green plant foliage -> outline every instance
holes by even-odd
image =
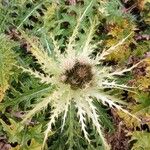
[[[50,133],[51,137],[49,139],[50,146],[49,147],[50,150],[56,149],[60,150],[64,149],[77,150],[79,149],[84,150],[84,149],[91,150],[95,150],[104,149],[101,143],[101,141],[98,134],[97,135],[96,131],[92,131],[92,126],[89,124],[88,130],[92,133],[90,133],[91,137],[91,144],[89,144],[83,137],[82,138],[83,134],[80,129],[80,127],[78,123],[78,120],[75,114],[75,107],[71,106],[73,107],[70,107],[70,111],[68,115],[68,117],[66,121],[66,126],[64,131],[62,132],[61,133],[61,129],[58,128],[56,124],[56,131]],[[107,120],[108,122],[110,121],[108,120]],[[58,124],[60,124],[59,122]],[[93,145],[94,143],[94,147]]]
[[[131,150],[149,150],[150,148],[149,142],[150,140],[150,133],[145,131],[136,131],[132,133],[131,132],[132,137],[130,142],[133,142],[133,146]]]
[[[4,96],[5,91],[7,90],[10,84],[10,78],[13,73],[12,68],[13,70],[13,66],[15,63],[15,55],[12,50],[13,44],[9,41],[7,37],[1,34],[0,37],[0,100],[1,102]]]
[[[6,137],[4,142],[17,146],[12,146],[11,150],[107,150],[116,148],[113,138],[121,137],[123,133],[114,132],[121,122],[131,138],[130,143],[130,149],[135,150],[149,150],[149,132],[143,131],[136,131],[136,127],[141,127],[142,123],[150,126],[149,121],[150,111],[150,93],[149,89],[150,85],[150,67],[149,54],[150,44],[149,39],[150,23],[149,16],[150,4],[149,0],[136,1],[130,0],[75,0],[72,6],[70,0],[1,0],[0,3],[0,101],[2,101],[0,105],[0,137]],[[114,109],[117,114],[113,114]],[[106,141],[112,141],[111,144]],[[111,136],[111,133],[116,136]],[[124,141],[119,142],[124,144]],[[129,140],[128,137],[125,142]],[[109,134],[110,136],[104,136]]]
[[[144,114],[149,114],[150,112],[150,97],[149,93],[140,93],[138,97],[137,96],[137,101],[139,104],[134,107],[133,110],[135,113]]]
[[[120,1],[116,0],[113,0],[109,1],[105,1],[102,3],[100,8],[99,9],[102,14],[103,16],[104,14],[104,17],[108,22],[109,23],[121,24],[124,19],[127,18],[133,19],[129,13],[124,13],[124,7]]]
[[[28,127],[28,128],[26,127],[23,131],[23,126],[21,126],[15,121],[11,119],[9,119],[10,123],[10,125],[8,125],[2,120],[0,120],[1,123],[3,127],[3,129],[7,136],[8,137],[8,141],[12,143],[18,142],[18,147],[14,148],[15,149],[31,150],[29,149],[31,148],[36,150],[37,149],[41,150],[39,149],[42,147],[42,143],[41,138],[38,138],[44,136],[41,133],[41,125],[37,125],[34,127]]]
[[[1,106],[1,109],[4,110],[9,106],[14,108],[16,110],[21,107],[25,110],[26,108],[30,106],[31,108],[32,103],[30,102],[32,102],[34,98],[38,98],[40,100],[42,96],[51,91],[52,89],[52,87],[46,85],[42,85],[35,81],[35,79],[32,79],[26,76],[26,81],[16,84],[16,85],[21,87],[16,89],[13,86],[11,89],[10,96],[7,96]]]
[[[70,112],[69,107],[75,106],[78,120],[81,125],[81,130],[86,140],[90,143],[90,136],[88,133],[87,124],[93,124],[96,134],[100,135],[101,142],[101,146],[105,149],[109,149],[109,146],[105,140],[102,133],[101,128],[100,122],[108,127],[112,127],[108,118],[106,114],[103,109],[99,107],[99,103],[94,104],[94,101],[101,100],[103,105],[108,103],[110,108],[114,107],[115,108],[122,111],[128,115],[137,119],[139,119],[134,116],[117,104],[115,103],[116,99],[112,96],[103,91],[105,88],[109,88],[128,89],[128,86],[118,84],[115,75],[123,75],[124,72],[128,72],[137,65],[121,71],[115,71],[111,74],[109,69],[101,64],[101,61],[105,59],[105,55],[106,56],[115,50],[115,48],[123,44],[129,37],[131,33],[125,37],[117,44],[111,47],[94,57],[91,56],[92,52],[97,48],[97,44],[93,40],[93,35],[95,31],[97,25],[98,17],[94,17],[93,23],[91,16],[86,17],[89,12],[89,10],[93,10],[93,3],[91,0],[84,9],[81,9],[82,13],[77,15],[76,24],[70,36],[67,39],[67,43],[65,43],[65,52],[61,53],[60,44],[59,40],[55,40],[56,35],[50,34],[53,46],[53,49],[51,53],[46,53],[48,52],[41,43],[41,42],[37,37],[33,36],[28,36],[25,32],[21,31],[21,35],[23,39],[27,42],[28,46],[28,50],[36,59],[36,63],[40,65],[40,69],[44,72],[37,71],[38,69],[34,70],[26,68],[20,66],[24,73],[26,72],[35,77],[35,78],[39,78],[41,83],[44,83],[50,86],[54,85],[54,89],[52,93],[49,93],[45,96],[39,101],[36,100],[35,106],[25,116],[22,122],[23,123],[25,122],[35,114],[41,110],[46,108],[49,103],[52,108],[50,119],[45,132],[44,145],[48,137],[48,133],[52,131],[52,125],[56,123],[57,118],[62,117],[61,131],[62,129],[62,132],[66,125],[67,117]],[[78,68],[73,71],[77,71],[80,66],[80,63],[83,65],[91,65],[89,69],[93,66],[94,73],[92,70],[91,76],[94,76],[92,81],[90,76],[88,76],[92,83],[90,86],[82,81],[81,85],[77,83],[78,79],[71,74],[73,67],[77,67]],[[82,24],[87,23],[90,25],[90,29],[88,33],[85,34],[84,43],[82,42],[82,38],[77,39],[81,33],[82,25],[80,29],[81,21]],[[68,140],[68,144],[72,146],[72,140]],[[84,26],[84,31],[88,31],[87,26]],[[98,65],[102,71],[100,76],[99,72]],[[95,145],[93,144],[87,147],[91,147]],[[55,144],[53,148],[59,145]],[[63,149],[66,147],[59,146]],[[98,143],[96,148],[99,148]],[[87,88],[83,87],[87,85]],[[89,96],[88,93],[92,93]],[[82,145],[83,149],[85,147]],[[77,66],[76,63],[79,63]],[[70,135],[67,136],[71,137]]]
[[[22,142],[19,140],[21,140],[21,136],[19,136],[19,131],[18,128],[19,130],[19,125],[13,120],[11,119],[10,121],[11,125],[7,125],[3,120],[0,120],[1,123],[3,127],[3,129],[7,134],[9,138],[10,141],[14,143],[14,142],[18,141]],[[18,134],[16,134],[17,132]]]

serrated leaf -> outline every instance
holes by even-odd
[[[131,133],[128,135],[132,136],[130,142],[134,141],[132,142],[134,142],[133,146],[131,150],[149,150],[150,148],[150,143],[149,145],[150,139],[150,133],[149,132],[141,131],[135,131]]]
[[[14,142],[18,141],[18,143],[21,139],[21,135],[19,135],[19,133],[23,128],[23,127],[19,125],[21,124],[16,123],[13,119],[9,119],[10,121],[10,125],[7,125],[1,118],[0,121],[3,127],[3,129],[7,134],[10,142]]]
[[[10,78],[13,73],[12,71],[14,63],[15,63],[14,56],[15,58],[15,54],[13,53],[12,46],[12,42],[11,44],[9,40],[8,40],[6,36],[2,35],[0,35],[0,102],[1,102],[4,96],[5,91],[8,89],[9,85]]]
[[[133,113],[140,114],[141,115],[145,115],[147,112],[149,115],[150,111],[150,94],[148,93],[139,93],[138,97],[136,99],[138,103],[138,104],[132,107]]]

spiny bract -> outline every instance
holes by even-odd
[[[51,38],[53,42],[54,47],[53,52],[54,50],[54,55],[48,55],[42,46],[37,42],[29,38],[24,33],[24,37],[29,45],[30,45],[29,50],[32,54],[37,60],[41,67],[44,72],[44,74],[41,73],[28,68],[28,69],[21,67],[24,72],[27,72],[36,77],[40,79],[42,83],[49,84],[54,87],[53,92],[46,96],[42,101],[35,105],[35,107],[25,115],[25,117],[22,123],[26,122],[30,118],[36,113],[46,107],[47,107],[49,103],[52,109],[49,123],[47,125],[47,129],[45,133],[44,145],[48,137],[48,133],[52,130],[52,125],[55,123],[59,116],[62,116],[63,122],[60,128],[63,130],[67,116],[67,115],[70,110],[71,105],[75,105],[76,109],[77,116],[81,125],[81,128],[85,138],[90,142],[89,136],[86,127],[87,129],[86,123],[90,120],[101,138],[103,145],[106,149],[110,149],[110,148],[105,139],[102,132],[102,128],[100,122],[100,117],[97,113],[97,108],[93,103],[95,100],[100,101],[105,105],[107,105],[112,108],[115,108],[124,112],[131,116],[137,118],[133,115],[128,112],[128,111],[123,109],[120,105],[116,104],[116,99],[112,96],[107,94],[103,89],[109,88],[128,89],[129,87],[125,85],[121,85],[117,83],[117,77],[129,71],[136,66],[119,71],[111,72],[111,67],[106,67],[102,65],[102,60],[109,54],[117,47],[124,43],[125,41],[132,33],[107,50],[103,50],[99,55],[99,53],[94,57],[92,54],[97,47],[99,43],[93,44],[93,36],[96,25],[95,21],[93,21],[90,27],[85,41],[79,49],[77,49],[78,42],[76,39],[80,25],[85,16],[86,12],[92,4],[92,1],[82,14],[77,20],[77,24],[74,29],[71,37],[69,37],[67,42],[65,51],[62,53],[57,42],[51,33]]]

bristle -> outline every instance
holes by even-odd
[[[86,84],[90,82],[91,81],[93,76],[92,71],[92,69],[90,65],[88,64],[84,64],[77,62],[76,62],[72,68],[65,71],[65,73],[61,76],[64,77],[65,77],[64,83],[69,84],[70,84],[71,88],[73,89],[84,88]]]

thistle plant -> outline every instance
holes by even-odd
[[[57,121],[58,117],[62,117],[61,131],[63,131],[65,126],[66,120],[68,116],[69,110],[70,112],[73,105],[76,109],[75,111],[81,127],[83,133],[86,140],[90,143],[90,140],[87,128],[87,124],[91,123],[94,129],[96,130],[100,137],[103,145],[106,150],[111,149],[105,138],[103,134],[101,123],[101,119],[97,112],[99,108],[95,106],[94,102],[97,101],[113,109],[116,109],[125,113],[132,117],[133,117],[140,121],[137,117],[133,115],[122,107],[122,105],[119,100],[108,94],[104,89],[113,89],[132,90],[132,88],[124,84],[119,84],[118,81],[119,76],[124,75],[125,72],[130,72],[137,64],[130,68],[126,68],[122,70],[113,71],[111,67],[104,66],[103,62],[107,56],[112,52],[119,46],[123,44],[132,34],[131,33],[119,41],[117,44],[94,55],[93,54],[98,47],[100,43],[95,43],[93,37],[97,25],[95,17],[91,22],[91,25],[87,34],[85,40],[79,48],[78,44],[81,40],[76,40],[79,32],[80,26],[85,17],[88,10],[92,4],[92,0],[87,7],[77,20],[77,23],[71,35],[66,43],[65,50],[64,52],[61,52],[60,47],[54,35],[51,32],[50,37],[53,42],[53,54],[48,54],[45,49],[36,38],[30,38],[22,32],[22,35],[28,44],[29,45],[28,49],[32,55],[36,58],[38,64],[40,64],[43,73],[32,69],[19,66],[23,71],[23,72],[27,72],[36,78],[40,79],[40,83],[41,82],[48,85],[53,87],[53,91],[49,93],[28,112],[23,119],[22,123],[24,123],[38,112],[44,109],[49,105],[51,106],[51,113],[47,128],[45,132],[45,136],[43,144],[43,149],[50,132],[52,131],[52,127]]]

